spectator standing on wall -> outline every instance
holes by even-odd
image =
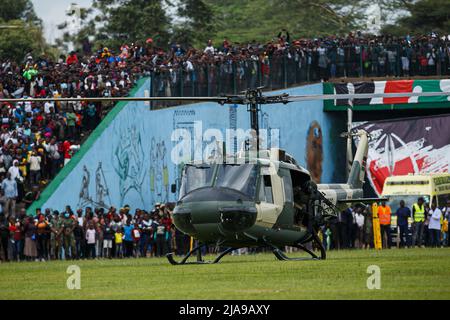
[[[3,191],[6,198],[4,210],[3,211],[6,218],[10,216],[15,216],[16,198],[17,200],[18,193],[17,182],[11,177],[11,173],[7,171],[6,177],[2,182],[1,187]]]
[[[39,184],[41,177],[41,165],[42,159],[40,155],[38,153],[36,147],[33,147],[33,150],[32,150],[28,160],[29,165],[30,179],[30,184],[33,185],[39,185]]]

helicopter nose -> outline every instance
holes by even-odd
[[[191,192],[179,201],[173,213],[174,222],[177,227],[184,232],[199,239],[204,238],[219,238],[225,236],[230,233],[240,232],[253,226],[256,221],[257,213],[256,208],[253,201],[238,191],[228,189],[208,188],[204,188]]]
[[[240,232],[245,230],[251,227],[255,224],[257,216],[257,212],[255,207],[245,206],[240,206],[238,207],[224,207],[219,209],[221,220],[221,225],[223,229],[229,232]]]

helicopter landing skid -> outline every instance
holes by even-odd
[[[283,261],[295,261],[318,260],[325,260],[326,258],[326,251],[318,236],[314,233],[312,233],[313,237],[313,241],[317,244],[321,253],[320,257],[310,250],[303,245],[301,244],[297,244],[293,246],[302,250],[311,255],[311,258],[303,258],[305,257],[297,258],[291,258],[287,256],[284,252],[274,245],[268,242],[265,243],[270,246],[272,249],[273,254],[277,257],[278,260]]]
[[[197,257],[197,261],[193,262],[189,262],[187,261],[192,254],[200,250],[204,245],[201,245],[196,247],[187,253],[185,257],[180,261],[179,262],[174,259],[174,254],[169,252],[166,256],[170,263],[173,265],[204,264],[215,264],[219,262],[223,257],[234,250],[236,250],[236,248],[229,248],[224,251],[217,256],[213,261],[206,261],[202,260],[201,255],[200,253]]]

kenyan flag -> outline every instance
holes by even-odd
[[[401,93],[424,92],[450,92],[450,79],[443,80],[409,80],[387,81],[364,82],[358,83],[336,84],[334,85],[336,94],[345,94],[390,93]],[[348,100],[335,100],[335,106],[360,105],[378,105],[401,104],[406,104],[430,102],[446,102],[450,101],[450,97],[446,96],[438,96],[434,97],[415,97],[393,98],[356,99],[352,102]]]

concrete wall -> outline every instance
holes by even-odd
[[[95,131],[79,152],[45,191],[40,201],[30,208],[29,213],[38,207],[60,210],[69,204],[73,209],[86,207],[111,206],[120,207],[127,204],[134,208],[143,208],[148,209],[156,202],[176,201],[176,195],[170,193],[170,185],[176,182],[180,169],[171,160],[171,152],[175,143],[171,141],[171,134],[175,128],[185,128],[192,131],[195,122],[201,121],[203,131],[209,128],[218,128],[224,133],[227,127],[249,129],[249,115],[245,106],[224,106],[214,103],[202,103],[152,111],[143,103],[119,103]],[[343,141],[338,137],[339,133],[345,130],[345,119],[339,119],[342,115],[323,113],[323,101],[299,102],[286,105],[268,105],[262,107],[261,128],[280,129],[280,147],[285,149],[294,156],[301,165],[307,167],[324,183],[344,181],[345,150]],[[292,95],[309,94],[321,94],[323,90],[321,83],[282,91]],[[141,80],[133,95],[144,96],[144,91],[149,89],[150,80]]]

